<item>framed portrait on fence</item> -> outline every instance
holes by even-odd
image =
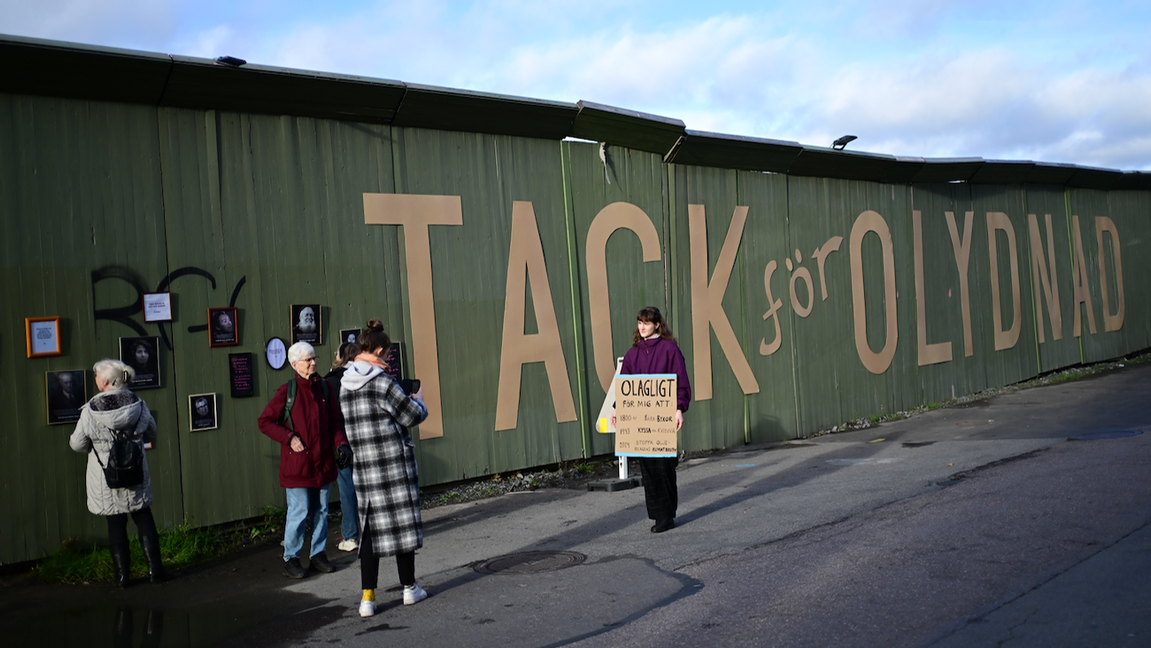
[[[293,344],[301,341],[316,345],[321,343],[322,331],[321,308],[319,304],[297,304],[291,306],[291,318],[292,328],[291,340]]]
[[[254,353],[248,353],[241,353],[229,354],[229,371],[231,390],[231,395],[234,399],[255,396],[254,374],[255,370]]]
[[[218,425],[217,398],[215,393],[189,395],[190,430],[193,432],[217,429]]]
[[[277,370],[281,369],[286,364],[287,350],[284,340],[278,337],[272,337],[267,341],[265,351],[266,361],[271,368]]]
[[[239,344],[239,328],[237,316],[237,308],[233,307],[208,308],[209,330],[209,341],[211,347],[224,346],[233,346]]]
[[[86,370],[69,370],[46,372],[47,416],[47,423],[51,425],[75,422],[80,418],[80,408],[87,402],[86,385]]]
[[[159,337],[154,335],[149,337],[120,337],[120,360],[135,370],[135,375],[128,387],[133,390],[157,388],[161,387],[161,379],[159,359]]]
[[[363,330],[359,328],[340,329],[340,345],[347,343],[356,343],[360,334]]]
[[[167,292],[160,293],[144,293],[142,296],[142,305],[144,320],[146,322],[165,322],[173,320],[171,298],[171,294]]]
[[[394,379],[398,381],[408,377],[405,349],[403,342],[393,342],[389,350],[385,355],[384,361],[387,366],[386,372]]]
[[[27,358],[37,357],[55,356],[62,355],[59,326],[59,316],[50,317],[25,318],[26,330]]]

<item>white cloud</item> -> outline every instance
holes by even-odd
[[[234,55],[229,52],[238,52],[244,40],[230,25],[218,25],[185,37],[176,43],[176,52],[188,56],[208,58],[214,58],[225,55]]]
[[[0,32],[47,39],[94,43],[108,43],[113,40],[118,47],[156,50],[173,34],[176,27],[172,8],[166,4],[147,0],[109,0],[98,2],[87,0],[39,0],[32,2],[17,0],[1,0],[0,5]]]
[[[144,0],[47,0],[37,4],[0,0],[0,32],[209,57],[230,54],[252,62],[571,102],[583,99],[685,120],[689,128],[825,145],[845,132],[860,136],[852,149],[906,155],[1032,159],[1126,168],[1151,167],[1148,106],[1151,96],[1151,10],[1135,4],[1088,3],[1083,0],[996,2],[989,0],[842,0],[832,3],[786,0],[772,3],[728,2],[722,11],[690,1],[557,0],[548,4],[525,0],[426,1],[360,0],[321,6],[294,0],[254,0],[157,3]]]

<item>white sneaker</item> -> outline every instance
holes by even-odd
[[[413,605],[423,600],[428,596],[427,592],[420,587],[418,583],[409,587],[405,586],[403,593],[403,601],[404,605]]]
[[[359,615],[365,618],[373,616],[376,610],[376,605],[374,601],[363,600],[360,604],[359,609]]]
[[[341,541],[338,545],[338,549],[341,551],[348,552],[356,551],[358,548],[358,542],[354,539],[346,539]]]

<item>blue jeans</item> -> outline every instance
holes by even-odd
[[[309,519],[312,525],[310,557],[326,550],[328,527],[327,521],[330,484],[317,488],[286,488],[288,512],[285,527],[284,556],[285,561],[298,556],[304,545],[304,536]]]
[[[358,516],[357,503],[353,480],[353,466],[338,470],[338,482],[340,497],[342,519],[341,526],[341,535],[344,540],[358,540]]]

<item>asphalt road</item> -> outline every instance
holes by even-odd
[[[550,646],[1150,646],[1151,635],[1151,434],[1072,442],[1069,437],[1098,431],[1151,432],[1151,366],[1141,365],[1059,385],[1010,392],[975,404],[930,412],[875,428],[773,447],[747,448],[689,462],[681,468],[679,526],[665,534],[651,534],[639,490],[604,493],[548,489],[426,511],[426,541],[417,558],[417,575],[431,597],[415,606],[402,607],[390,559],[381,564],[381,611],[369,620],[358,617],[359,573],[354,556],[331,551],[342,571],[293,583],[279,576],[280,561],[271,547],[184,574],[174,582],[119,591],[102,584],[69,588],[7,583],[0,591],[0,629],[6,637],[65,645],[114,645],[131,628],[136,646],[152,627],[143,645]],[[492,558],[511,555],[521,571],[491,574],[476,570]]]

